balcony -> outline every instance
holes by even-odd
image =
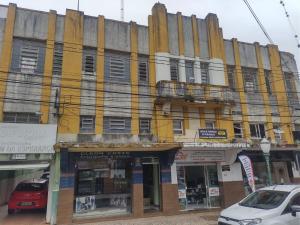
[[[168,81],[159,81],[156,86],[157,92],[157,103],[174,102],[178,101],[183,103],[186,102],[196,104],[214,104],[218,105],[227,104],[233,104],[234,102],[233,92],[227,87],[215,85],[201,84],[189,84],[180,82]]]

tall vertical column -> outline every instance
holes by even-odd
[[[83,13],[78,11],[72,10],[67,10],[65,18],[64,39],[63,56],[62,75],[61,82],[60,107],[61,115],[59,127],[59,134],[68,134],[75,135],[79,133],[80,105],[82,62],[82,58],[83,30]]]
[[[287,144],[292,144],[294,143],[292,133],[292,123],[286,92],[290,90],[285,90],[285,86],[283,73],[281,67],[281,61],[278,46],[274,45],[268,45],[268,49],[270,60],[272,78],[273,82],[276,82],[276,85],[274,85],[274,91],[276,95],[278,104],[278,108],[283,132],[283,137]]]
[[[135,161],[132,170],[132,212],[134,216],[134,217],[138,217],[143,216],[144,212],[144,202],[143,183],[143,168],[140,160],[142,160],[139,158],[135,158]]]
[[[183,26],[182,15],[179,11],[177,14],[178,33],[179,53],[180,58],[179,61],[179,69],[178,67],[179,73],[179,81],[182,82],[186,82],[187,80],[185,70],[185,62],[184,58],[185,52],[184,39]]]
[[[272,120],[270,103],[269,98],[268,92],[267,90],[265,77],[263,63],[263,59],[259,43],[255,42],[257,43],[254,43],[256,52],[257,63],[258,67],[258,78],[260,90],[261,91],[264,104],[265,113],[266,117],[267,125],[266,123],[267,128],[267,132],[269,139],[270,137],[272,141],[275,141],[275,136],[274,136]]]
[[[205,19],[207,24],[208,33],[208,37],[209,51],[210,58],[215,58],[222,59],[221,39],[218,20],[217,15],[211,13],[207,15]]]
[[[13,39],[14,27],[16,12],[16,4],[9,4],[6,21],[2,48],[2,52],[0,60],[0,78],[1,76],[0,85],[0,122],[4,121],[3,120],[3,116],[4,100],[6,92],[6,87],[7,83],[6,83],[11,62],[12,49],[13,45]]]
[[[237,87],[237,91],[239,92],[240,96],[241,105],[243,124],[243,130],[244,138],[249,139],[250,137],[250,132],[248,114],[248,109],[246,96],[244,90],[244,86],[242,70],[240,59],[239,47],[237,39],[232,39],[234,52],[235,64],[236,77]]]
[[[105,20],[103,16],[99,16],[98,19],[98,35],[97,46],[98,44],[97,53],[97,74],[96,95],[96,124],[95,131],[96,129],[96,134],[102,134],[103,132],[103,123],[104,107],[103,109],[104,101],[104,74],[105,52]]]
[[[132,132],[130,132],[134,135],[138,135],[139,133],[139,100],[138,93],[139,95],[138,78],[138,36],[137,25],[135,22],[131,22],[130,24],[130,28],[131,36],[130,34],[131,40],[131,59],[130,63],[131,67],[130,72],[131,70],[131,128]]]
[[[43,124],[47,124],[49,119],[49,115],[51,96],[51,85],[53,73],[52,74],[53,66],[53,59],[55,44],[56,22],[56,11],[51,10],[48,15],[48,34],[46,46],[45,61],[44,73],[42,91],[41,101],[42,101],[40,108],[41,116],[41,121]]]

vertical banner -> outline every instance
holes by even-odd
[[[242,164],[248,180],[249,185],[254,193],[255,189],[255,184],[253,168],[252,163],[249,157],[244,155],[240,155],[239,157],[239,161],[240,160]]]

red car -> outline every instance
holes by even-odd
[[[32,180],[27,180],[20,183],[17,186],[11,195],[8,204],[8,214],[12,214],[13,213],[17,210],[30,209],[46,209],[47,205],[48,185],[48,180],[44,179],[30,179]]]

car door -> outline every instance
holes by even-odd
[[[291,199],[290,201],[283,212],[282,212],[281,216],[278,217],[278,219],[280,222],[280,224],[287,225],[299,225],[300,223],[300,213],[296,213],[296,216],[292,216],[292,212],[291,207],[293,205],[299,205],[300,207],[300,193],[296,193]]]

